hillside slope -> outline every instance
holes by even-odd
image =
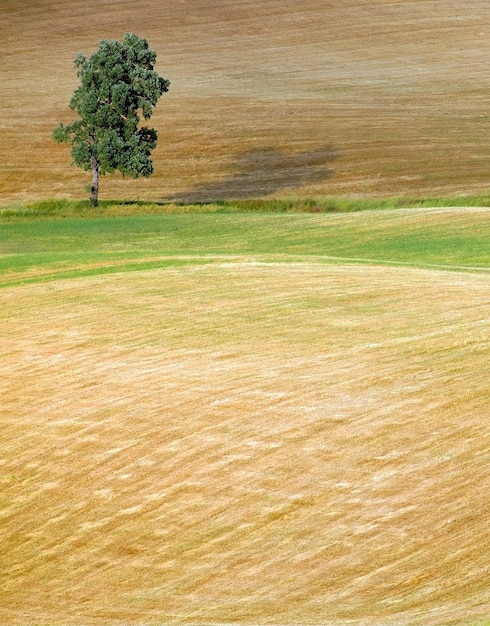
[[[120,38],[129,30],[146,37],[158,54],[158,69],[172,84],[153,117],[161,139],[155,155],[156,174],[149,180],[104,179],[101,197],[197,200],[270,195],[333,195],[473,194],[487,192],[490,119],[488,115],[490,6],[486,0],[385,0],[328,2],[322,1],[260,0],[169,0],[164,3],[124,0],[75,2],[66,0],[6,1],[0,3],[1,70],[0,113],[0,193],[3,200],[59,196],[84,197],[85,174],[69,166],[69,149],[52,143],[49,132],[61,120],[69,119],[68,103],[77,81],[71,62],[79,50],[91,54],[101,38]]]
[[[3,366],[10,375],[1,377],[0,484],[0,623],[11,625],[193,624],[206,623],[430,626],[480,623],[490,615],[488,547],[490,543],[488,389],[488,276],[416,269],[261,262],[244,259],[200,264],[1,288]]]

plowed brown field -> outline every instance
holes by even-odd
[[[160,134],[160,144],[154,155],[156,173],[149,180],[104,179],[101,189],[102,198],[208,200],[232,197],[339,195],[361,196],[482,194],[488,191],[490,120],[488,109],[490,46],[490,5],[487,0],[321,0],[219,0],[168,0],[161,2],[39,0],[26,2],[5,0],[0,3],[0,129],[0,197],[4,200],[49,197],[84,197],[85,173],[70,167],[69,148],[52,143],[50,133],[60,120],[70,120],[68,102],[78,82],[71,62],[79,50],[91,54],[101,38],[120,39],[127,30],[146,37],[158,54],[158,71],[172,82],[170,92],[163,97],[152,119]]]

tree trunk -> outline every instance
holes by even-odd
[[[91,156],[92,176],[91,197],[90,199],[93,206],[96,207],[98,206],[99,178],[100,164],[95,156]]]

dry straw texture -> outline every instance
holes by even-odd
[[[254,0],[168,0],[164,2],[116,0],[109,2],[56,0],[29,2],[4,1],[0,3],[1,72],[0,109],[0,195],[7,200],[58,196],[83,197],[87,176],[71,167],[68,147],[52,144],[50,131],[61,120],[69,120],[68,103],[77,81],[71,62],[79,50],[91,54],[101,38],[120,39],[128,29],[147,38],[158,54],[158,71],[172,82],[171,91],[162,98],[153,120],[160,133],[160,145],[155,154],[156,175],[148,180],[105,179],[101,192],[103,197],[196,200],[273,195],[429,195],[480,194],[488,190],[488,147],[489,143],[488,82],[490,6],[487,0],[338,1]]]
[[[474,623],[489,613],[488,548],[490,544],[488,390],[488,278],[427,270],[246,262],[172,268],[1,289],[2,365],[10,375],[2,378],[1,480],[2,574],[0,621],[6,624],[147,624],[204,622],[425,625]]]

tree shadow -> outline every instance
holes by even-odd
[[[307,184],[323,181],[332,177],[335,171],[329,166],[338,156],[338,150],[330,146],[325,146],[314,151],[291,154],[275,148],[257,149],[249,150],[237,155],[234,161],[229,168],[230,173],[221,180],[215,181],[203,182],[187,192],[180,193],[167,199],[176,202],[203,202],[222,201],[232,199],[249,199],[268,195],[284,190],[294,190]]]

